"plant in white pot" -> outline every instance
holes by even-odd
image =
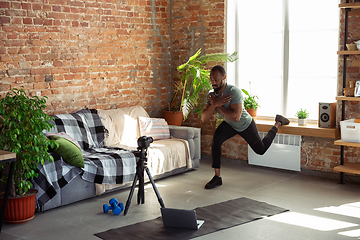
[[[14,88],[4,96],[0,96],[0,140],[0,149],[16,153],[16,160],[8,204],[5,215],[5,221],[18,223],[28,221],[27,218],[33,218],[35,210],[35,195],[37,191],[32,188],[31,180],[39,175],[36,173],[38,163],[43,164],[47,161],[53,161],[53,157],[48,154],[48,147],[54,148],[57,145],[54,140],[50,140],[43,134],[43,130],[49,130],[54,126],[48,121],[52,118],[43,112],[46,107],[46,97],[28,96],[23,88],[19,89]],[[27,197],[33,196],[34,205],[30,204],[33,208],[27,214],[21,213],[22,217],[18,217],[8,212],[11,211],[12,200],[17,201],[22,197]],[[3,164],[0,168],[4,168]],[[19,219],[24,217],[26,219]]]
[[[298,125],[303,126],[305,126],[307,123],[307,119],[309,115],[308,111],[306,109],[302,109],[302,107],[300,110],[296,112],[296,115],[298,119]]]

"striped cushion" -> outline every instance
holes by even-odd
[[[152,140],[170,139],[170,134],[168,125],[165,119],[157,118],[138,117],[139,124],[140,128],[140,132],[141,136],[146,136],[150,137],[150,136],[154,139]]]

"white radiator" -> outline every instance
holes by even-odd
[[[249,164],[283,169],[296,171],[300,171],[300,166],[301,144],[301,136],[299,135],[277,134],[271,146],[264,155],[257,155],[248,145],[248,160]],[[262,138],[268,133],[259,132],[260,137]]]

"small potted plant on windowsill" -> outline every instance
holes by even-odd
[[[53,161],[53,157],[48,154],[48,147],[54,148],[57,145],[54,140],[49,140],[43,133],[44,128],[49,131],[53,126],[49,121],[51,119],[49,115],[45,114],[42,110],[46,108],[46,97],[28,96],[23,88],[19,89],[14,88],[4,96],[0,96],[0,127],[0,149],[16,153],[16,159],[11,188],[4,220],[11,223],[21,223],[26,222],[33,218],[35,210],[35,196],[38,190],[32,189],[32,185],[31,180],[39,175],[36,172],[38,164],[44,164],[45,161]],[[1,170],[4,165],[3,163],[0,167]],[[25,199],[25,203],[21,202]]]
[[[298,125],[301,126],[305,126],[307,123],[307,119],[309,115],[308,111],[306,109],[302,109],[302,108],[298,111],[297,111],[296,115],[298,119]]]
[[[253,118],[256,118],[257,114],[257,108],[261,106],[259,104],[257,100],[258,98],[259,100],[258,96],[254,95],[252,95],[247,91],[245,89],[241,89],[244,94],[246,95],[244,98],[243,104],[245,109]]]

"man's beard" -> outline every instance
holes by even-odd
[[[223,85],[223,83],[221,83],[221,85],[216,88],[214,88],[214,90],[215,94],[219,94],[218,93],[222,87]],[[217,86],[217,85],[216,84],[216,86]]]

